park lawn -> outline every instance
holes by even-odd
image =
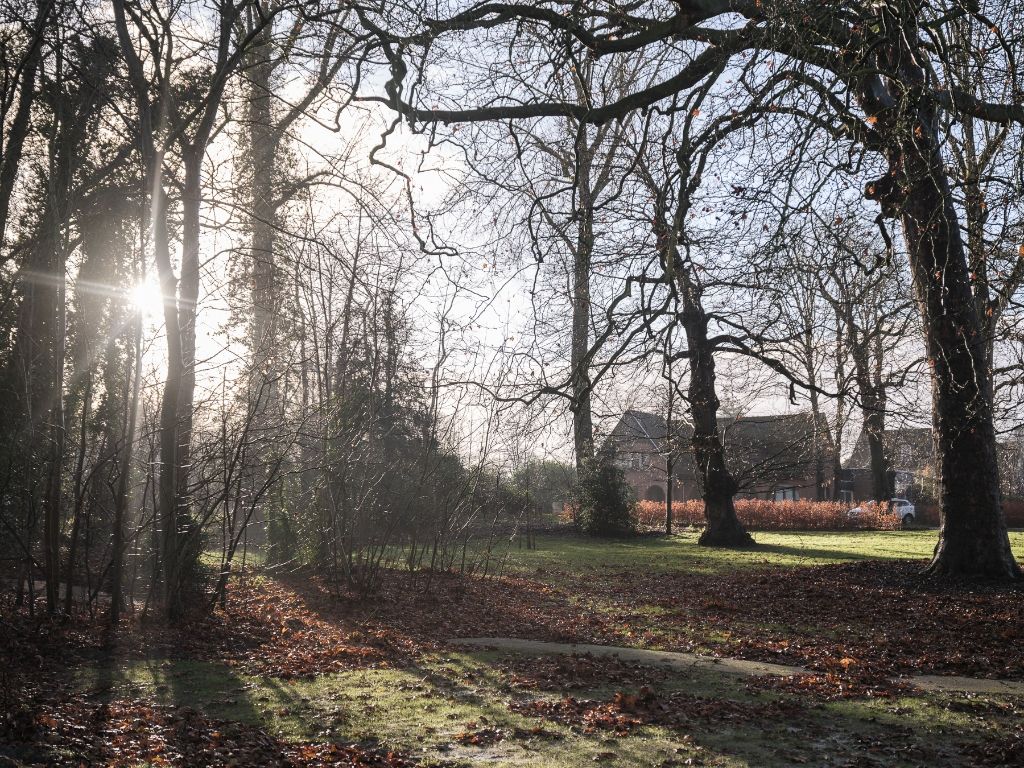
[[[1024,679],[1022,593],[1014,588],[936,588],[918,577],[935,539],[935,531],[757,533],[759,548],[738,553],[698,548],[694,532],[609,542],[556,534],[538,537],[536,549],[492,548],[488,575],[436,575],[425,594],[423,577],[395,572],[372,601],[337,600],[308,574],[263,574],[231,587],[227,608],[172,643],[153,627],[109,653],[95,644],[59,660],[51,686],[35,690],[44,737],[0,754],[28,764],[73,764],[88,739],[107,745],[92,762],[116,764],[315,765],[557,766],[1016,765],[1024,751],[1024,697],[928,693],[891,682],[903,674],[931,673]],[[450,646],[450,637],[508,636],[687,651],[793,664],[814,670],[810,676],[763,682],[710,669],[665,670],[588,657],[538,657]],[[371,757],[364,764],[306,760],[334,742]],[[1014,552],[1024,556],[1024,535],[1013,533]]]
[[[1018,736],[1022,703],[1009,698],[942,694],[825,700],[762,691],[733,676],[709,670],[664,671],[610,662],[606,671],[588,657],[577,661],[590,669],[582,683],[564,672],[573,662],[553,665],[543,658],[515,657],[494,651],[430,653],[409,667],[355,670],[295,680],[242,674],[223,664],[162,659],[88,665],[79,671],[78,684],[96,703],[142,699],[171,707],[196,709],[219,721],[242,721],[285,741],[314,742],[329,740],[361,743],[415,757],[425,765],[573,768],[597,764],[613,766],[723,766],[968,764],[994,745],[1003,749]],[[563,722],[522,712],[535,701],[552,706],[564,701],[605,706],[602,717]],[[613,703],[643,690],[656,701],[680,704],[687,714],[666,718],[666,724],[643,722],[653,711],[657,722],[660,710],[632,710]],[[548,665],[537,690],[528,672]],[[607,712],[621,714],[623,725],[607,721]]]
[[[770,566],[809,566],[872,560],[922,560],[930,558],[938,537],[936,529],[888,531],[761,531],[753,534],[758,547],[750,550],[727,550],[697,546],[699,531],[687,530],[672,536],[642,536],[632,539],[613,540],[586,538],[569,534],[536,536],[536,549],[526,550],[514,544],[507,554],[507,567],[516,572],[526,574],[589,573],[606,570],[640,569],[649,572],[696,572],[709,574]],[[1011,531],[1010,536],[1013,551],[1019,560],[1024,560],[1024,531]]]
[[[736,551],[698,547],[697,532],[689,531],[670,537],[643,537],[613,541],[558,535],[538,536],[535,549],[511,549],[506,563],[510,571],[562,589],[582,611],[601,618],[603,634],[616,644],[784,662],[819,668],[844,655],[882,664],[897,674],[924,667],[931,673],[1024,678],[1024,652],[1003,641],[1008,624],[1015,635],[1022,630],[1021,591],[983,595],[966,588],[947,595],[921,575],[937,538],[936,530],[755,532],[756,549]],[[1010,534],[1015,555],[1024,561],[1024,531]],[[975,640],[973,650],[964,640]]]
[[[662,673],[620,665],[610,668],[607,681],[593,675],[581,686],[566,678],[567,691],[536,690],[522,684],[516,671],[544,661],[527,657],[515,660],[493,651],[432,654],[404,669],[366,669],[293,680],[248,676],[216,663],[157,660],[90,666],[81,670],[79,684],[98,702],[141,697],[167,706],[195,708],[219,720],[245,722],[286,741],[336,740],[376,745],[419,758],[425,765],[564,766],[707,765],[722,766],[966,764],[993,744],[1013,743],[1021,711],[1013,699],[946,694],[820,701],[750,689],[738,678],[708,670]],[[669,726],[643,723],[616,729],[598,720],[564,723],[514,712],[514,703],[557,702],[567,695],[577,702],[613,702],[617,694],[641,692],[646,687],[667,701],[677,692],[693,711]],[[774,714],[771,708],[780,701],[790,706]]]

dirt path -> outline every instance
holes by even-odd
[[[739,676],[754,676],[767,675],[788,676],[812,673],[808,668],[730,658],[720,658],[680,652],[661,651],[603,645],[558,643],[511,638],[495,637],[491,638],[459,638],[449,640],[451,644],[463,646],[479,646],[502,649],[520,653],[547,654],[590,654],[594,656],[616,656],[625,661],[654,666],[666,666],[673,669],[706,669]],[[935,675],[915,675],[901,680],[926,691],[1024,696],[1024,682],[1018,681]]]

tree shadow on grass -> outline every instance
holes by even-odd
[[[757,543],[751,552],[788,556],[800,560],[827,560],[837,563],[884,559],[873,553],[862,553],[845,550],[840,550],[812,548],[779,544],[771,544]]]
[[[92,667],[94,684],[88,692],[99,703],[109,703],[118,699],[135,698],[150,701],[155,704],[201,711],[211,717],[254,725],[263,725],[263,718],[248,693],[249,685],[228,666],[214,663],[178,659],[156,658],[128,661],[106,654]]]

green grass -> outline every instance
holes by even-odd
[[[928,693],[896,700],[863,699],[821,703],[805,700],[806,713],[793,722],[728,719],[717,722],[695,720],[678,730],[647,726],[619,739],[605,732],[592,733],[517,714],[507,706],[514,699],[559,696],[513,689],[497,665],[501,652],[432,653],[403,668],[362,669],[295,681],[248,675],[219,663],[164,659],[99,661],[78,669],[77,683],[97,701],[130,696],[192,707],[216,718],[258,725],[287,740],[374,742],[418,758],[425,765],[492,765],[498,768],[580,768],[593,765],[628,766],[710,765],[731,767],[847,764],[856,756],[871,765],[969,764],[973,758],[962,753],[964,743],[982,743],[1011,734],[1020,710],[1000,706],[997,698]],[[879,559],[927,559],[937,538],[934,531],[864,532],[756,532],[759,548],[749,551],[725,551],[698,547],[695,533],[611,541],[552,535],[538,537],[536,549],[492,553],[507,569],[552,583],[625,571],[719,573],[769,565],[789,567]],[[778,698],[779,694],[747,690],[741,680],[710,668],[672,673],[655,685],[658,691],[680,690],[703,698],[755,702]],[[658,647],[660,629],[679,624],[670,607],[641,602],[629,606],[629,620],[641,646]],[[508,737],[488,747],[459,744],[458,734],[484,727],[500,728]],[[631,685],[618,680],[571,693],[578,698],[607,699]],[[711,651],[720,639],[705,627],[694,640]],[[587,610],[621,613],[622,605],[593,601]],[[1024,559],[1024,532],[1010,534],[1016,556]],[[751,626],[750,633],[778,628]]]
[[[196,708],[213,717],[256,724],[288,740],[371,741],[420,758],[425,764],[492,765],[502,768],[580,768],[598,763],[613,766],[658,765],[775,766],[798,764],[825,765],[838,755],[851,755],[872,742],[898,748],[917,747],[938,750],[954,761],[959,744],[1005,733],[1012,727],[1012,715],[994,717],[984,707],[975,712],[965,697],[931,695],[905,699],[848,701],[811,705],[798,722],[726,720],[719,722],[694,721],[682,731],[648,726],[621,738],[605,732],[586,734],[565,726],[515,714],[506,706],[512,698],[556,697],[560,695],[513,690],[493,663],[501,657],[496,651],[431,656],[410,668],[361,670],[290,681],[238,674],[228,666],[208,662],[156,660],[101,664],[81,670],[78,683],[100,701],[129,695]],[[747,691],[736,678],[709,669],[672,673],[655,687],[660,691],[681,690],[698,697],[753,702],[771,700],[779,695]],[[515,735],[488,747],[458,744],[457,734],[487,726]],[[617,681],[572,693],[578,698],[606,699],[629,686]],[[903,759],[893,750],[883,765],[921,764],[912,750]],[[540,725],[543,733],[530,732]]]
[[[529,550],[514,547],[508,552],[507,567],[514,572],[535,573],[539,570],[573,572],[643,569],[648,572],[692,571],[706,573],[769,565],[790,566],[805,566],[875,559],[928,559],[938,538],[935,530],[911,530],[906,531],[889,531],[755,532],[757,548],[744,551],[707,548],[697,546],[698,532],[686,532],[670,537],[643,537],[627,540],[603,540],[564,535],[537,536],[537,549]],[[1010,534],[1013,550],[1018,559],[1024,559],[1024,532],[1017,531]]]

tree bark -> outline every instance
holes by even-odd
[[[85,351],[81,359],[75,367],[77,371],[84,371],[85,384],[81,407],[78,435],[78,450],[74,476],[74,507],[72,515],[72,527],[65,570],[66,590],[64,600],[64,612],[70,614],[73,604],[74,569],[77,556],[77,547],[85,494],[85,461],[88,445],[88,419],[92,409],[93,376],[90,368],[89,339],[83,345]]]
[[[142,312],[136,311],[133,323],[133,355],[128,364],[126,387],[126,417],[119,462],[117,488],[114,505],[111,580],[111,605],[109,619],[111,626],[118,626],[123,599],[124,536],[129,498],[130,480],[140,393],[142,354]]]
[[[674,419],[674,390],[675,382],[672,375],[671,344],[669,342],[669,360],[667,365],[668,375],[668,394],[665,443],[666,449],[666,518],[665,535],[672,535],[673,527],[674,476],[674,432],[675,428]]]
[[[714,346],[708,336],[708,317],[702,303],[702,290],[693,277],[689,263],[684,261],[679,251],[679,239],[688,212],[689,197],[682,191],[669,225],[666,193],[641,164],[647,185],[655,199],[654,231],[666,280],[674,284],[682,308],[681,319],[687,342],[686,356],[689,362],[688,398],[693,422],[692,446],[694,458],[701,481],[706,526],[697,543],[703,546],[742,548],[756,546],[754,540],[739,521],[735,511],[734,499],[738,486],[728,467],[718,425],[719,400],[717,396],[714,351]],[[688,176],[686,164],[677,157],[681,168],[681,190]]]
[[[899,212],[924,325],[928,357],[932,372],[933,423],[942,489],[941,533],[928,572],[939,575],[1015,579],[1022,573],[1012,554],[1002,508],[992,409],[992,391],[987,367],[986,332],[972,295],[970,273],[950,188],[930,119],[921,119],[919,136],[904,140],[889,157],[890,175],[903,181],[906,192]]]
[[[55,118],[59,127],[51,141],[49,177],[47,181],[47,193],[38,246],[41,250],[41,263],[46,263],[39,310],[46,315],[44,326],[47,330],[38,340],[41,348],[38,397],[43,406],[46,441],[48,451],[46,491],[44,501],[44,560],[48,612],[58,611],[60,574],[60,535],[65,427],[63,385],[65,357],[66,249],[66,228],[68,220],[68,199],[70,194],[72,130],[62,102],[54,104]]]
[[[3,161],[0,165],[0,244],[5,237],[10,207],[10,202],[18,172],[24,144],[29,132],[31,111],[35,98],[38,67],[41,56],[43,37],[53,5],[52,0],[43,0],[36,6],[36,15],[33,25],[33,36],[23,61],[17,109],[7,130],[7,138],[3,151]]]
[[[164,304],[163,311],[167,349],[167,369],[161,401],[160,416],[160,469],[158,481],[158,507],[161,530],[161,595],[166,614],[173,619],[179,607],[178,583],[179,519],[178,491],[179,449],[179,394],[182,387],[183,371],[182,340],[179,322],[177,294],[178,283],[171,266],[169,248],[169,234],[167,226],[168,202],[157,173],[157,180],[153,188],[153,214],[154,250]]]
[[[276,287],[275,236],[276,156],[280,137],[272,124],[271,95],[271,30],[269,26],[264,28],[250,54],[250,64],[246,72],[249,84],[248,92],[249,151],[251,167],[250,188],[250,244],[252,259],[253,343],[253,362],[257,377],[265,379],[258,384],[273,386],[271,372],[275,359],[278,320],[280,309],[280,293]],[[276,397],[276,393],[267,393],[262,410],[269,410]]]
[[[717,418],[720,403],[717,397],[715,382],[715,364],[713,350],[708,338],[708,318],[703,308],[699,289],[689,278],[685,265],[677,258],[676,271],[683,307],[683,324],[687,339],[690,368],[688,391],[694,431],[692,441],[695,461],[701,476],[706,526],[698,541],[701,546],[728,547],[749,547],[756,544],[736,516],[734,501],[737,485],[727,466]]]
[[[887,501],[892,498],[894,491],[892,482],[891,465],[884,441],[886,409],[884,397],[878,395],[877,391],[871,384],[862,382],[859,385],[861,397],[864,430],[869,451],[872,494],[873,498],[879,501]]]
[[[168,460],[164,460],[161,481],[162,491],[169,495],[163,500],[166,504],[164,591],[166,615],[174,621],[184,613],[187,582],[198,555],[195,526],[191,518],[190,487],[190,455],[196,373],[196,320],[200,278],[199,261],[200,243],[201,173],[205,142],[187,146],[183,152],[185,171],[182,202],[182,262],[176,307],[170,307],[176,315],[177,340],[172,342],[171,326],[167,327],[169,358],[163,403],[168,413],[161,413],[162,445],[174,443]],[[164,476],[173,462],[173,474],[164,486]],[[176,354],[176,365],[169,359]]]
[[[921,47],[919,18],[907,15],[893,25],[894,18],[884,17],[885,44],[875,46],[876,71],[886,74],[885,80],[871,73],[854,77],[859,99],[866,112],[873,117],[888,168],[887,175],[867,185],[865,196],[880,203],[883,217],[900,219],[923,324],[932,381],[933,427],[942,491],[940,536],[928,571],[934,575],[1014,580],[1022,573],[1012,554],[1001,503],[985,322],[973,297],[971,273],[953,195],[942,156],[937,103],[928,90],[926,75],[918,63]],[[891,12],[881,5],[876,11],[881,18]]]
[[[573,432],[577,471],[580,477],[594,455],[593,429],[591,403],[591,382],[589,374],[589,333],[591,314],[590,276],[594,243],[593,222],[594,210],[590,175],[593,161],[593,152],[587,141],[586,127],[580,125],[576,142],[577,204],[577,239],[573,265],[572,330],[570,364],[571,363]]]

